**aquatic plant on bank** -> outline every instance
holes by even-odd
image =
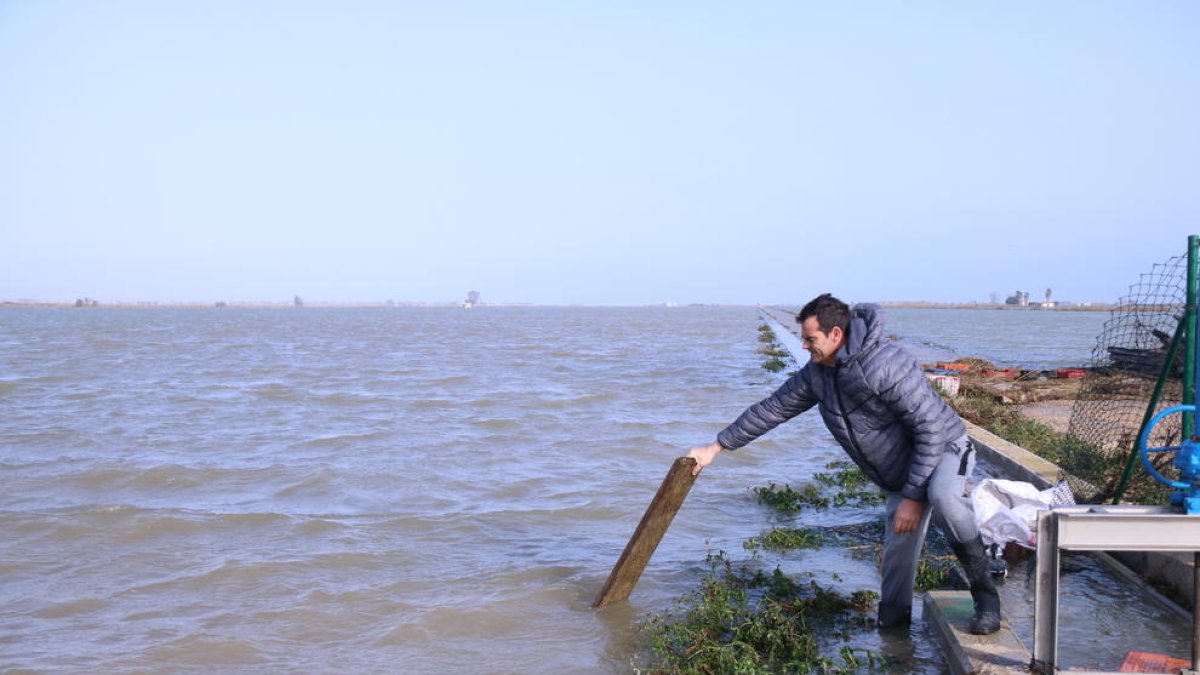
[[[786,369],[789,365],[786,361],[776,358],[765,361],[762,366],[765,371],[772,372],[780,372]]]
[[[837,648],[836,655],[825,653],[828,636],[872,628],[871,611],[879,596],[872,591],[858,591],[845,596],[810,581],[800,583],[777,568],[771,574],[735,566],[724,552],[709,556],[710,571],[697,590],[679,601],[675,609],[654,617],[642,626],[642,633],[654,658],[652,663],[634,665],[637,673],[757,673],[780,672],[815,673],[848,673],[883,667],[886,661],[879,654],[845,645]]]
[[[874,605],[879,597],[874,590],[859,590],[846,595],[817,584],[807,572],[797,578],[785,574],[778,565],[769,573],[746,564],[737,567],[724,551],[708,557],[710,569],[697,590],[678,600],[675,608],[646,620],[639,629],[644,648],[634,670],[647,673],[764,673],[775,672],[822,673],[878,672],[888,666],[885,658],[869,650],[849,646],[856,634],[875,629]],[[819,473],[801,490],[775,484],[752,489],[761,503],[783,518],[793,517],[803,509],[823,509],[832,506],[877,506],[883,502],[883,495],[852,462],[839,461],[826,464],[827,473]],[[883,537],[883,521],[881,517],[863,523],[833,527],[776,527],[744,541],[743,546],[757,562],[764,551],[785,555],[788,551],[836,546],[879,560]],[[955,565],[953,555],[928,555],[920,563],[915,589],[920,591],[955,586],[951,571]]]
[[[820,508],[852,506],[871,506],[883,503],[884,496],[881,490],[871,482],[859,468],[848,461],[838,460],[824,465],[831,473],[820,472],[813,475],[814,483],[810,483],[798,491],[786,484],[781,487],[772,482],[768,486],[752,488],[759,502],[783,514],[796,514],[804,508]]]
[[[883,523],[881,519],[877,522],[829,528],[794,528],[778,527],[743,542],[743,548],[755,555],[765,551],[779,552],[800,549],[811,549],[836,545],[871,556],[880,562],[884,536]],[[919,561],[914,590],[918,592],[950,588],[965,588],[965,578],[959,578],[954,575],[957,563],[941,533],[933,529],[928,541],[928,549]]]
[[[773,373],[780,372],[788,368],[793,362],[792,355],[779,344],[773,330],[764,322],[759,327],[758,341],[765,344],[757,351],[767,358],[762,365],[763,369]]]
[[[828,539],[823,532],[814,528],[773,528],[761,536],[748,539],[743,542],[743,547],[747,550],[754,552],[765,549],[772,550],[816,549],[827,543]]]

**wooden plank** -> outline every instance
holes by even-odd
[[[692,471],[696,463],[695,459],[688,457],[680,457],[675,460],[642,518],[593,605],[594,608],[601,608],[610,603],[627,599],[687,495],[695,480]]]

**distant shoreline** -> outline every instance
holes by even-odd
[[[155,302],[147,301],[127,302],[123,301],[103,302],[87,305],[79,305],[74,302],[19,301],[0,301],[0,308],[53,308],[76,309],[184,309],[289,308],[301,309],[312,308],[391,308],[407,307],[456,308],[462,307],[460,302],[430,302],[426,303],[410,302],[306,302],[302,305],[296,305],[292,302],[244,301],[210,302]],[[509,305],[503,304],[487,305],[483,306],[534,306],[514,303]]]
[[[1059,305],[1049,308],[1045,308],[1035,305],[1023,306],[1003,304],[979,303],[938,303],[917,301],[907,302],[885,302],[877,303],[884,307],[902,308],[957,309],[1003,310],[1010,311],[1110,311],[1116,307],[1116,303],[1093,303],[1085,305],[1072,304],[1068,305]]]
[[[0,308],[50,308],[95,309],[115,308],[160,309],[293,308],[297,309],[348,308],[461,308],[462,303],[449,301],[437,302],[307,302],[299,306],[289,302],[228,301],[224,302],[110,302],[79,306],[75,302],[17,301],[0,300]],[[879,305],[889,308],[991,310],[1053,312],[1110,311],[1116,307],[1116,303],[1095,303],[1087,305],[1067,305],[1050,308],[982,303],[947,303],[920,301],[877,301]],[[689,304],[659,303],[629,305],[516,303],[482,303],[472,308],[555,307],[721,307],[784,307],[788,304],[734,303],[693,303]]]

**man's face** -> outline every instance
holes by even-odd
[[[811,361],[820,365],[832,367],[836,364],[836,353],[844,341],[844,335],[842,329],[837,326],[832,327],[828,334],[821,331],[818,319],[814,316],[810,316],[801,323],[803,346],[810,354]]]

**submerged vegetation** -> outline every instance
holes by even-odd
[[[643,635],[657,660],[637,669],[646,673],[759,673],[763,672],[842,673],[861,672],[863,668],[883,667],[885,659],[871,651],[843,645],[830,655],[826,636],[872,628],[870,612],[879,595],[869,590],[843,595],[812,582],[799,582],[776,568],[771,574],[736,567],[723,552],[709,556],[710,572],[702,581],[698,590],[680,600],[676,609],[654,617],[643,628]]]
[[[710,569],[697,590],[680,599],[673,609],[652,617],[641,626],[643,649],[636,671],[648,673],[845,673],[880,672],[888,666],[884,657],[869,650],[851,646],[855,635],[875,629],[874,607],[879,595],[873,590],[859,590],[844,594],[818,584],[808,572],[792,577],[777,566],[768,573],[757,560],[765,550],[785,557],[791,551],[837,546],[878,559],[884,532],[883,519],[875,516],[869,522],[835,527],[776,527],[742,543],[756,563],[736,565],[724,551],[708,556]],[[833,506],[879,506],[884,495],[849,461],[827,463],[827,473],[814,474],[813,482],[798,490],[773,484],[752,489],[759,502],[780,516],[791,517],[806,509],[824,509]],[[939,555],[921,559],[916,588],[920,591],[950,586],[953,556]]]
[[[783,514],[796,514],[804,508],[820,508],[852,506],[870,506],[880,504],[885,500],[882,491],[872,483],[860,469],[848,461],[841,460],[827,463],[825,467],[834,473],[816,473],[813,477],[814,482],[797,491],[789,485],[779,487],[774,482],[765,487],[752,488],[759,502]]]
[[[812,548],[818,548],[828,541],[827,537],[819,530],[812,528],[776,528],[769,531],[760,537],[748,539],[742,544],[744,548],[751,551],[757,551],[762,549],[777,550],[784,550]]]
[[[765,357],[762,367],[769,372],[780,372],[788,368],[793,362],[791,354],[780,345],[769,325],[763,323],[758,327],[759,335],[758,340],[764,345],[757,351]]]
[[[828,507],[828,501],[817,486],[811,484],[806,486],[800,491],[795,491],[789,484],[779,487],[773,482],[767,486],[751,488],[753,492],[757,495],[759,503],[763,504],[782,514],[794,514],[800,512],[804,507],[823,508]]]

